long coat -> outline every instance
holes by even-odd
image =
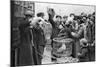
[[[34,28],[34,26],[32,30],[33,38],[34,48],[36,53],[34,57],[35,57],[36,66],[37,65],[41,65],[41,61],[44,50],[45,44],[45,38],[43,32],[44,31],[40,28]]]
[[[11,66],[13,66],[17,65],[18,58],[17,60],[18,57],[18,54],[17,49],[20,44],[20,34],[18,20],[20,18],[13,17],[11,20]],[[15,21],[16,20],[18,21]]]
[[[32,52],[31,38],[31,36],[29,26],[29,22],[25,19],[23,20],[20,21],[19,31],[20,29],[21,42],[18,50],[19,54],[18,62],[18,66],[34,65],[32,64],[34,64]]]

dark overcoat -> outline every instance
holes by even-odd
[[[29,22],[25,19],[24,19],[20,21],[19,29],[20,31],[20,38],[21,42],[19,46],[18,52],[19,56],[18,61],[18,65],[20,66],[33,65],[34,63],[33,59],[32,50],[31,37],[29,25]]]
[[[33,37],[33,41],[34,45],[33,49],[35,49],[35,53],[37,54],[34,55],[35,59],[36,65],[41,65],[42,56],[44,51],[45,43],[45,39],[43,31],[40,27],[35,28],[34,26],[32,30]]]

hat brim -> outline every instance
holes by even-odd
[[[32,17],[34,15],[30,14],[25,14],[23,15]]]

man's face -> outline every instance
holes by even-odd
[[[71,15],[71,18],[74,19],[74,15]]]
[[[65,22],[67,21],[67,20],[67,17],[62,19],[64,23]]]
[[[58,17],[55,19],[59,22],[61,22],[61,18],[59,17]]]
[[[85,21],[86,21],[86,17],[83,17],[82,20]]]
[[[33,17],[27,16],[26,17],[26,18],[29,22],[30,18],[31,18]]]
[[[40,17],[43,18],[44,18],[45,15],[44,14]]]
[[[55,22],[59,25],[61,21],[61,19],[62,18],[58,17],[56,19],[57,22]]]

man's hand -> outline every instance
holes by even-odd
[[[47,11],[48,15],[49,15],[53,18],[55,16],[55,12],[54,9],[50,8],[48,8]]]

